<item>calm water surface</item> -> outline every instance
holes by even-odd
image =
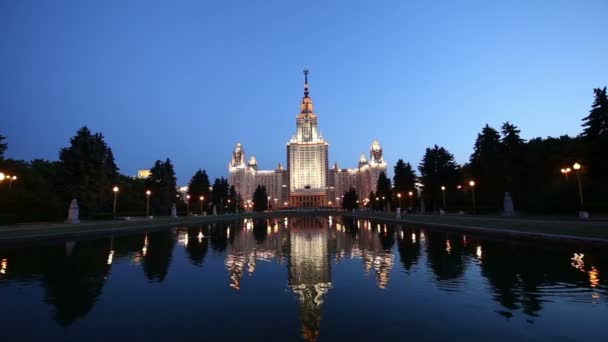
[[[240,222],[228,225],[211,225],[88,240],[63,242],[15,248],[0,247],[0,340],[35,340],[169,339],[294,341],[303,340],[437,340],[441,339],[526,340],[604,340],[608,332],[608,252],[537,244],[522,244],[405,226],[393,226],[360,220],[314,217],[295,217],[276,220]]]

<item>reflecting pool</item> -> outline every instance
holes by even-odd
[[[17,247],[0,246],[0,339],[7,340],[162,339],[293,341],[304,340],[438,340],[442,339],[511,340],[566,340],[603,339],[608,332],[608,251],[599,249],[588,250],[541,243],[512,242],[410,226],[400,226],[336,217],[295,217],[257,221],[245,220],[237,222],[84,240],[73,240]]]

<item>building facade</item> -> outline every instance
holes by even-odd
[[[283,169],[281,164],[274,170],[258,170],[257,160],[252,156],[249,162],[245,162],[245,152],[242,145],[238,143],[233,152],[231,161],[229,165],[229,182],[246,202],[250,202],[258,185],[265,186],[268,194],[270,207],[307,207],[340,206],[342,195],[351,188],[356,188],[360,201],[363,201],[371,191],[375,191],[377,180],[381,172],[387,173],[387,164],[383,157],[383,151],[379,142],[375,139],[370,148],[369,161],[363,153],[359,160],[358,167],[353,169],[340,169],[336,163],[331,170],[328,164],[329,145],[320,132],[318,126],[318,117],[314,112],[308,84],[308,70],[305,70],[304,96],[300,106],[300,112],[296,118],[296,132],[287,144],[287,170]]]

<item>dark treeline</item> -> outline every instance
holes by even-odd
[[[78,130],[75,136],[70,139],[69,145],[59,151],[59,160],[53,161],[39,159],[28,161],[3,158],[8,146],[5,137],[0,135],[0,173],[18,177],[12,182],[8,178],[0,182],[0,223],[43,221],[58,221],[66,219],[69,203],[74,198],[78,200],[81,218],[90,219],[113,218],[113,187],[118,187],[117,200],[117,216],[142,216],[146,214],[146,192],[150,191],[150,215],[170,215],[172,206],[176,205],[178,213],[182,216],[189,207],[190,213],[213,212],[214,205],[219,213],[235,211],[240,199],[224,178],[216,179],[212,191],[205,170],[198,170],[189,182],[190,198],[184,198],[178,193],[174,167],[170,159],[157,160],[150,169],[151,173],[147,179],[139,179],[120,174],[112,151],[101,133],[94,133],[85,126]]]
[[[400,159],[394,167],[393,185],[384,173],[379,176],[376,193],[369,194],[367,207],[376,210],[387,210],[398,207],[420,210],[422,206],[428,211],[436,211],[442,209],[472,211],[472,190],[475,194],[477,212],[496,212],[503,209],[503,199],[507,191],[512,198],[516,212],[571,213],[583,208],[592,212],[608,212],[608,201],[605,195],[608,191],[608,162],[606,155],[608,148],[608,99],[605,88],[593,90],[595,97],[589,114],[582,119],[583,132],[575,137],[566,135],[558,137],[536,138],[527,141],[521,138],[520,129],[510,122],[505,122],[498,130],[486,124],[476,138],[470,160],[463,165],[457,165],[453,155],[445,148],[437,145],[426,149],[424,156],[418,167],[418,176],[410,164]],[[580,176],[584,201],[582,205],[579,197],[577,176]],[[574,162],[582,166],[579,172],[573,169]],[[475,182],[474,189],[470,184],[470,180]],[[417,196],[422,195],[422,202]]]

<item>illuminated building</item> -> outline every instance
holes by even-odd
[[[300,112],[296,118],[296,132],[287,144],[287,169],[283,169],[281,164],[274,170],[259,170],[256,159],[252,156],[248,163],[245,162],[245,152],[243,147],[239,142],[233,151],[231,161],[228,166],[229,172],[228,180],[245,201],[252,199],[254,192],[258,185],[265,186],[269,197],[274,200],[269,203],[271,207],[276,203],[293,207],[318,207],[331,205],[340,206],[342,195],[352,187],[356,189],[360,200],[364,199],[370,192],[375,190],[378,177],[383,171],[386,175],[387,164],[383,157],[383,150],[378,140],[374,140],[370,149],[369,160],[362,154],[357,168],[351,169],[339,169],[336,163],[331,170],[328,164],[328,143],[323,137],[318,128],[318,117],[314,112],[308,84],[308,70],[305,70],[304,96],[300,105]]]
[[[151,174],[151,170],[147,169],[140,169],[142,170],[138,170],[137,175],[135,178],[138,179],[147,179]]]

